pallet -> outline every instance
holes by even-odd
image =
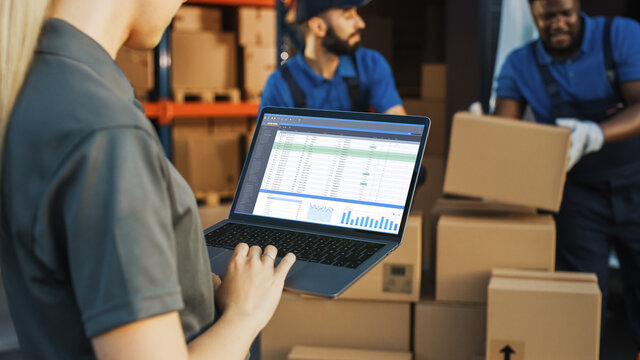
[[[225,190],[227,191],[197,191],[194,193],[198,204],[200,205],[213,206],[218,206],[223,203],[231,202],[235,194],[235,191]]]
[[[252,102],[258,102],[258,104],[261,100],[261,92],[263,91],[254,92],[247,90],[246,91],[246,97],[247,101]]]
[[[174,100],[177,103],[184,103],[187,96],[194,96],[199,98],[203,102],[215,102],[218,100],[226,100],[235,103],[239,103],[241,99],[241,94],[240,89],[236,88],[218,90],[210,89],[179,89],[173,88]]]

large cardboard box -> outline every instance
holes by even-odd
[[[274,8],[264,7],[257,7],[243,6],[239,8],[239,42],[241,46],[256,45],[273,45],[275,49],[276,39],[276,13]]]
[[[141,96],[145,94],[154,87],[154,58],[152,50],[136,50],[122,47],[118,53],[116,58],[116,62],[128,79],[137,95]]]
[[[258,45],[249,45],[244,48],[244,88],[250,95],[255,96],[260,95],[269,75],[275,70],[277,65],[276,60],[277,53],[275,45],[268,45],[264,46]]]
[[[416,303],[415,310],[414,333],[414,352],[416,360],[468,360],[475,354],[484,352],[486,337],[486,305],[478,304],[461,304],[441,303],[430,301]]]
[[[262,332],[261,339],[261,360],[280,360],[285,358],[293,346],[298,345],[355,348],[375,350],[410,351],[411,304],[399,302],[381,302],[346,300],[334,300],[306,297],[285,293],[272,319]]]
[[[220,8],[210,7],[199,5],[182,5],[173,18],[173,31],[208,31],[219,32],[222,28],[222,12]]]
[[[431,119],[431,123],[425,151],[425,155],[435,155],[444,156],[447,149],[449,123],[446,118],[446,101],[438,99],[404,99],[404,105],[405,109],[409,115],[427,116]]]
[[[223,33],[207,31],[191,32],[185,32],[173,31],[172,36],[172,84],[174,91],[178,90],[187,91],[227,90],[237,87],[237,53],[234,33]]]
[[[467,196],[486,198],[510,204],[529,206],[554,211],[559,210],[566,173],[567,155],[570,144],[570,129],[490,116],[480,116],[462,112],[454,115],[444,186],[445,193]]]
[[[287,360],[412,360],[412,354],[409,352],[370,350],[343,348],[316,347],[304,346],[295,346],[288,355]]]
[[[492,269],[501,267],[550,271],[554,269],[555,259],[555,223],[551,215],[511,216],[453,216],[448,215],[439,217],[437,233],[436,295],[438,301],[487,302],[487,287]]]
[[[338,299],[352,299],[417,302],[420,297],[421,271],[422,221],[422,214],[413,214],[408,217],[402,243],[397,249],[368,272],[341,295]]]
[[[532,359],[559,360],[595,360],[599,358],[601,307],[601,295],[595,274],[524,271],[494,270],[489,287],[487,335],[487,360],[503,360],[508,353],[511,360]]]
[[[236,188],[240,173],[241,155],[241,134],[224,134],[220,135],[200,134],[190,134],[185,136],[174,136],[174,163],[177,169],[190,185],[193,191],[233,192]]]
[[[445,100],[447,91],[446,80],[447,68],[445,64],[441,63],[426,63],[422,65],[421,74],[421,97],[427,99],[432,99]]]

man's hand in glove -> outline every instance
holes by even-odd
[[[604,143],[604,135],[599,125],[594,122],[585,120],[581,120],[573,118],[558,118],[556,121],[556,125],[568,128],[572,130],[571,139],[571,146],[569,152],[569,161],[567,167],[567,172],[585,155],[592,152],[599,151],[602,147]]]

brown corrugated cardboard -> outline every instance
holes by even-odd
[[[555,224],[551,215],[511,216],[440,216],[438,223],[437,240],[436,286],[436,299],[440,301],[487,302],[487,287],[492,269],[501,267],[540,270],[553,270],[555,261]]]
[[[447,149],[449,123],[446,118],[446,104],[445,100],[433,99],[404,99],[404,105],[405,109],[409,115],[426,116],[431,119],[431,123],[427,143],[425,150],[425,155],[435,155],[444,156]]]
[[[276,69],[276,46],[272,45],[261,46],[259,45],[249,45],[244,48],[244,87],[247,92],[253,96],[260,95],[268,77]]]
[[[219,32],[222,28],[222,13],[221,9],[212,7],[207,7],[199,5],[192,6],[190,5],[182,5],[173,18],[173,31],[210,31]]]
[[[404,301],[415,302],[419,300],[420,296],[421,270],[422,220],[422,214],[414,214],[409,216],[401,245],[393,252],[368,272],[341,295],[339,299],[381,300],[388,301]]]
[[[415,305],[414,338],[414,352],[416,360],[465,360],[470,359],[472,355],[484,352],[486,337],[486,305],[476,304],[453,304],[425,301]]]
[[[122,47],[118,53],[116,58],[116,62],[126,76],[136,92],[136,95],[145,93],[154,87],[154,69],[153,50],[136,50]]]
[[[203,228],[203,230],[223,220],[227,219],[230,213],[231,204],[211,206],[208,205],[200,206],[199,205],[198,210],[199,214]]]
[[[333,300],[305,297],[285,293],[272,319],[262,332],[261,339],[261,355],[263,360],[280,360],[285,358],[293,346],[298,345],[340,347],[398,351],[409,351],[410,341],[411,303],[345,300]]]
[[[517,271],[513,272],[501,270],[494,272],[489,285],[489,293],[487,335],[487,360],[504,359],[507,352],[513,360],[523,359],[576,360],[596,360],[599,356],[601,305],[601,295],[595,275],[529,271]]]
[[[288,355],[287,359],[290,360],[412,360],[412,354],[409,352],[387,351],[341,348],[317,347],[303,346],[295,346]]]
[[[485,355],[477,354],[479,355],[475,355],[471,357],[471,360],[485,360],[486,356]]]
[[[237,74],[235,33],[220,33],[208,31],[190,32],[183,32],[173,31],[172,36],[172,85],[174,89],[190,91],[197,90],[228,90],[237,86]]]
[[[515,205],[504,204],[488,200],[474,199],[455,199],[439,198],[436,202],[432,209],[433,215],[465,215],[470,216],[475,215],[479,216],[496,215],[512,215],[516,214],[525,215],[535,215],[538,211],[534,208]]]
[[[276,40],[276,13],[274,8],[262,7],[257,7],[241,6],[238,11],[239,17],[239,42],[241,46],[256,45],[273,45],[275,48]]]
[[[417,188],[412,203],[412,210],[422,211],[423,215],[422,250],[422,263],[427,265],[431,268],[433,267],[435,243],[435,231],[436,219],[432,214],[432,209],[438,198],[442,196],[442,190],[444,178],[444,172],[445,160],[442,156],[424,155],[422,163],[427,172],[426,182],[422,186]]]
[[[193,191],[234,191],[239,179],[241,155],[240,134],[211,135],[207,134],[191,134],[186,136],[174,136],[174,162],[177,169],[188,182]]]
[[[421,98],[445,100],[446,98],[447,89],[446,84],[446,65],[442,63],[426,63],[422,65],[421,78]]]
[[[486,198],[510,204],[529,206],[554,211],[558,210],[561,202],[570,142],[570,130],[565,128],[489,116],[480,116],[467,113],[457,113],[454,117],[444,187],[444,193]]]

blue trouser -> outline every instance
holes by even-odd
[[[605,307],[608,282],[609,254],[614,248],[620,262],[620,267],[624,290],[624,295],[630,327],[635,344],[640,350],[640,183],[622,188],[615,189],[610,186],[597,189],[567,181],[561,208],[556,217],[557,227],[557,251],[556,266],[557,270],[591,272],[598,276],[599,285],[603,295],[603,314]]]

